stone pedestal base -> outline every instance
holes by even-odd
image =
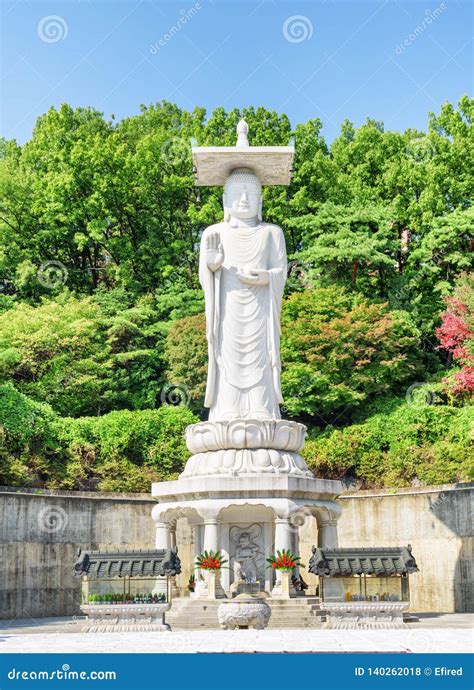
[[[196,599],[225,599],[226,595],[221,583],[220,572],[218,573],[211,571],[206,571],[202,573],[203,577],[203,580],[197,580],[196,583],[194,597]]]
[[[221,573],[223,590],[231,596],[238,587],[232,587],[235,577],[240,578],[235,566],[240,534],[244,535],[256,555],[253,577],[261,581],[261,589],[271,592],[274,584],[273,572],[265,567],[267,557],[279,550],[285,549],[299,553],[299,527],[308,517],[317,519],[320,535],[326,535],[325,526],[330,519],[332,537],[336,529],[335,524],[341,510],[335,499],[342,489],[340,482],[290,474],[269,473],[265,474],[213,475],[184,477],[176,481],[170,481],[153,484],[152,494],[158,501],[151,513],[161,540],[166,525],[173,525],[177,519],[186,518],[194,528],[195,550],[196,557],[205,550],[220,551],[229,564]],[[195,598],[207,597],[206,586],[196,578]],[[291,597],[296,594],[290,584]],[[216,590],[216,597],[225,595]],[[279,585],[274,592],[275,597],[278,593]],[[320,537],[322,545],[327,543]]]
[[[294,421],[280,420],[235,419],[230,421],[202,422],[189,426],[186,431],[187,446],[193,455],[188,461],[181,477],[220,475],[284,473],[299,476],[313,477],[299,451],[303,448],[307,427]]]
[[[250,583],[242,580],[235,580],[231,585],[229,590],[233,597],[243,594],[250,596],[258,596],[261,591],[261,585],[259,581]]]
[[[128,632],[167,631],[171,629],[164,621],[164,613],[170,609],[170,603],[163,604],[122,604],[100,605],[81,605],[81,611],[88,618],[81,631],[87,633],[100,632]]]
[[[281,572],[277,574],[277,578],[271,594],[272,598],[281,599],[290,599],[290,596],[296,596],[296,591],[291,581],[290,573]]]
[[[405,625],[403,621],[403,614],[408,608],[409,602],[348,602],[328,603],[324,602],[321,607],[326,611],[327,617],[327,621],[323,627],[330,629],[378,629],[403,628]]]

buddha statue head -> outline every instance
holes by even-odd
[[[262,188],[260,180],[251,170],[245,168],[241,168],[233,171],[227,179],[224,185],[223,203],[224,211],[224,219],[227,223],[232,218],[243,221],[262,221]]]

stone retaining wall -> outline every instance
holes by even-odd
[[[412,610],[419,611],[472,612],[474,608],[474,549],[473,526],[474,484],[451,485],[402,489],[394,491],[367,491],[344,495],[340,499],[342,514],[339,524],[340,547],[380,545],[390,546],[411,544],[420,572],[410,576]]]
[[[78,549],[148,549],[154,545],[154,526],[150,516],[154,502],[148,495],[25,490],[4,489],[0,490],[0,618],[20,618],[71,615],[79,614],[80,581],[71,574]]]
[[[410,576],[411,611],[468,612],[474,610],[474,550],[473,525],[474,483],[439,486],[353,492],[345,492],[338,500],[342,508],[342,515],[338,522],[339,547],[397,546],[411,544],[420,571]],[[307,565],[311,552],[311,546],[316,543],[317,528],[314,520],[308,521],[300,533],[300,550],[303,562]],[[318,579],[303,570],[303,576],[313,588]]]

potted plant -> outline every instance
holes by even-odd
[[[283,549],[280,551],[278,550],[275,554],[266,559],[268,564],[266,568],[272,568],[278,572],[281,585],[281,597],[289,600],[289,578],[294,569],[306,567],[300,562],[300,557],[288,549]]]
[[[191,574],[188,581],[188,585],[187,588],[189,592],[194,592],[196,583],[195,576],[194,574]]]
[[[203,552],[196,557],[195,564],[200,571],[205,571],[207,574],[206,578],[207,584],[207,597],[210,599],[216,599],[216,575],[221,572],[222,568],[227,567],[227,560],[224,559],[220,551],[215,552],[211,550]]]

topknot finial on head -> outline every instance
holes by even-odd
[[[236,146],[239,147],[249,147],[248,137],[248,133],[249,129],[248,125],[242,117],[238,123],[236,128],[238,136]]]

